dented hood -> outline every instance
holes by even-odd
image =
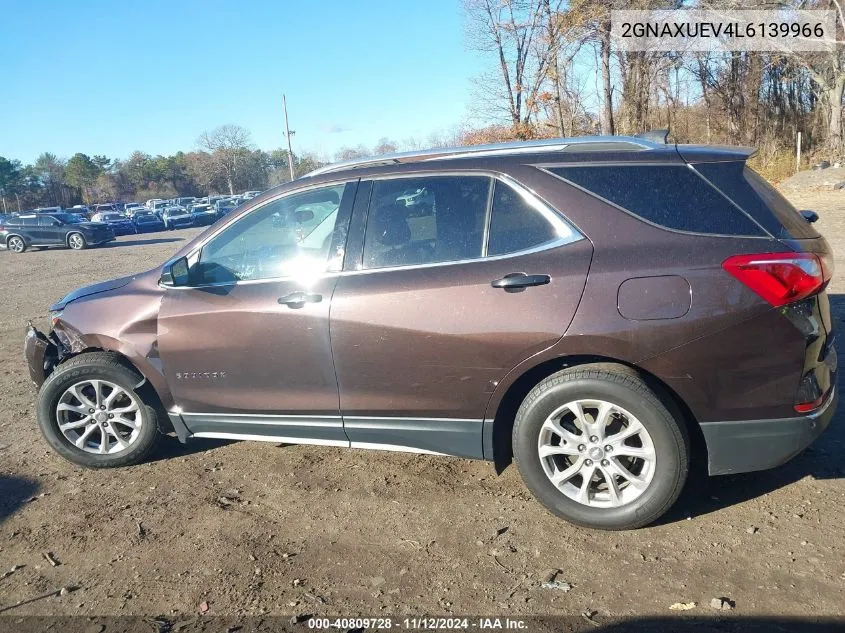
[[[137,276],[131,275],[83,287],[73,291],[65,296],[50,307],[50,311],[62,310],[67,304],[80,298],[120,288],[125,286],[131,282]]]

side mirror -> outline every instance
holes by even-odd
[[[160,277],[160,283],[165,286],[175,287],[190,286],[190,275],[188,263],[186,257],[182,257],[165,266]]]
[[[816,222],[819,218],[818,214],[814,211],[810,210],[801,210],[800,213],[803,217],[808,223],[812,223]]]

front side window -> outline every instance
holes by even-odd
[[[343,257],[342,249],[329,257],[334,231],[347,228],[336,225],[340,206],[345,194],[354,195],[354,185],[347,183],[314,189],[276,199],[251,212],[226,228],[203,246],[199,260],[192,271],[193,285],[286,277],[305,277],[325,272],[329,263]]]
[[[479,258],[483,252],[484,229],[491,182],[491,178],[478,176],[434,176],[428,177],[390,179],[375,182],[371,197],[364,246],[364,268],[377,268],[425,264]]]

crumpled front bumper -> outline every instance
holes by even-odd
[[[30,377],[39,389],[58,362],[58,346],[42,333],[30,324],[27,328],[24,344],[24,354],[28,365]]]

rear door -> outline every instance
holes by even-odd
[[[42,214],[38,216],[38,226],[37,231],[39,242],[45,244],[54,244],[63,243],[63,238],[66,231],[66,227],[60,226],[58,220],[52,216]]]
[[[345,431],[353,446],[434,452],[473,457],[482,456],[482,423],[486,405],[499,380],[518,363],[554,344],[567,329],[581,297],[592,252],[591,245],[556,213],[518,187],[484,175],[445,175],[374,180],[368,205],[356,203],[345,270],[339,280],[332,303],[331,338]]]
[[[39,215],[35,214],[18,217],[18,223],[19,231],[25,239],[29,240],[31,244],[37,245],[45,243],[42,238],[41,227],[39,225]]]

